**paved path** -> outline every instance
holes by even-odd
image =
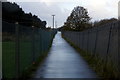
[[[57,33],[57,34],[54,39],[53,42],[51,49],[48,56],[44,62],[42,63],[44,64],[41,64],[37,71],[34,74],[34,78],[96,78],[96,75],[94,71],[92,71],[88,65],[79,54],[80,53],[78,53],[62,38],[61,37],[61,33]]]

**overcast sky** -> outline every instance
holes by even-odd
[[[50,15],[54,14],[56,15],[55,18],[56,23],[57,21],[57,26],[59,26],[59,27],[63,25],[67,18],[70,14],[74,7],[78,6],[82,6],[88,10],[90,18],[91,17],[92,17],[92,21],[98,20],[106,18],[118,18],[118,1],[120,0],[9,0],[7,1],[15,2],[22,7],[23,10],[27,13],[31,12],[31,13],[36,15],[42,20],[48,21],[47,22],[47,26],[52,26],[52,16]]]

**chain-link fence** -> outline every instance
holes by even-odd
[[[22,26],[18,24],[13,24],[5,22],[2,22],[3,27],[2,30],[2,51],[2,72],[3,78],[16,78],[21,76],[23,72],[27,70],[32,64],[36,62],[37,59],[41,56],[45,55],[49,49],[51,45],[52,41],[53,38],[57,31],[58,30],[45,30],[33,27]]]
[[[112,68],[116,70],[119,72],[120,62],[120,56],[119,47],[118,43],[119,45],[119,40],[120,36],[119,33],[120,21],[116,22],[115,22],[104,25],[99,27],[95,27],[91,29],[86,30],[81,32],[67,31],[62,31],[62,33],[63,37],[64,37],[76,46],[81,49],[89,53],[93,56],[95,57],[98,56],[102,61],[103,59],[103,64],[105,61],[105,64],[110,64],[114,67]]]

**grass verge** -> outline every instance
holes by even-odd
[[[104,80],[118,79],[119,77],[120,72],[119,74],[119,72],[114,66],[112,62],[107,62],[107,63],[98,56],[100,55],[94,55],[96,56],[90,55],[92,54],[88,52],[83,50],[76,46],[70,41],[62,35],[62,39],[63,38],[73,47],[74,47],[75,50],[79,53],[80,53],[80,54],[86,61],[92,69],[96,72],[98,76]]]

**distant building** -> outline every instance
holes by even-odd
[[[118,18],[120,21],[120,0],[118,3]]]

